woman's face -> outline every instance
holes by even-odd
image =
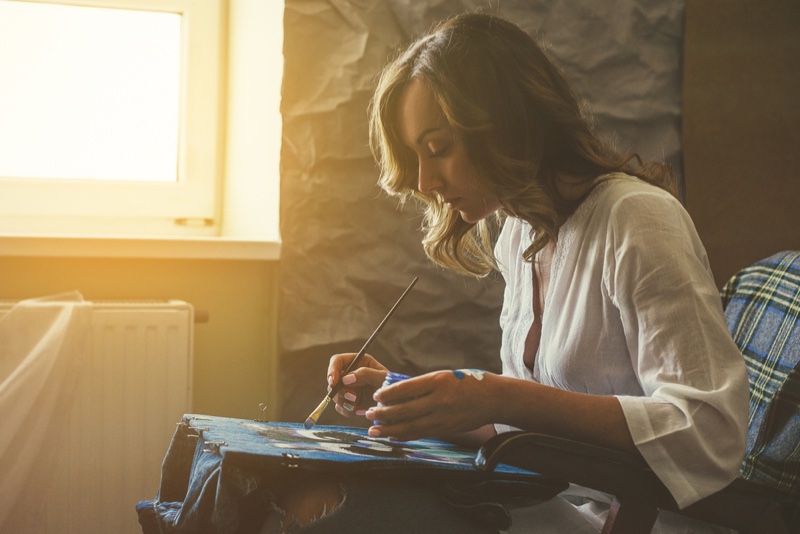
[[[424,193],[434,193],[439,196],[449,209],[458,211],[463,220],[470,223],[478,222],[501,208],[500,203],[488,186],[488,177],[479,175],[467,154],[463,142],[450,126],[426,83],[415,79],[408,84],[400,100],[397,119],[403,141],[416,155],[418,163],[418,190]]]

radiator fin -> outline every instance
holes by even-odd
[[[92,319],[92,351],[73,406],[64,414],[68,419],[68,429],[63,438],[63,454],[46,498],[46,533],[96,533],[133,534],[142,532],[134,508],[138,501],[154,498],[159,487],[162,462],[177,424],[184,413],[191,413],[193,310],[189,304],[178,301],[160,302],[95,303]]]

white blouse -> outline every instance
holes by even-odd
[[[523,362],[525,341],[533,321],[533,266],[523,260],[522,253],[531,243],[531,226],[520,219],[508,218],[494,250],[506,283],[501,320],[503,374],[573,391],[617,396],[638,450],[682,508],[724,487],[737,476],[744,455],[748,409],[748,387],[744,361],[727,329],[718,292],[708,264],[706,253],[687,212],[671,194],[625,174],[616,174],[595,189],[559,230],[543,314],[541,338],[532,371]]]

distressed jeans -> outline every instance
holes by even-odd
[[[446,481],[457,481],[460,487],[486,478],[471,465],[472,453],[439,441],[417,446],[421,442],[401,443],[380,442],[365,436],[354,440],[351,433],[338,442],[331,436],[354,429],[330,427],[305,431],[298,425],[274,424],[210,416],[186,415],[177,428],[163,463],[161,485],[156,499],[139,502],[136,508],[144,534],[223,533],[279,532],[282,514],[272,504],[299,474],[321,472],[341,476],[345,496],[342,504],[320,519],[295,530],[299,534],[329,532],[422,532],[479,534],[498,531],[474,519],[467,508],[449,505],[441,498]],[[490,477],[499,482],[536,480],[536,475],[503,465],[504,471]],[[534,482],[535,493],[558,491]],[[273,436],[270,432],[285,432],[286,438]]]

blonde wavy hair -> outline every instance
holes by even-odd
[[[420,200],[423,208],[423,246],[429,258],[440,265],[472,276],[484,276],[497,268],[493,252],[493,243],[505,217],[512,214],[531,224],[535,238],[523,255],[530,262],[539,250],[557,238],[558,229],[585,197],[569,200],[561,196],[556,185],[559,180],[575,184],[595,182],[599,176],[620,170],[676,194],[674,178],[668,165],[656,161],[643,164],[637,154],[618,154],[596,136],[567,80],[532,38],[517,25],[492,15],[471,13],[444,20],[398,55],[382,72],[370,108],[370,146],[380,169],[379,185],[391,195]],[[397,122],[398,102],[411,79],[421,79],[428,85],[445,117],[463,143],[472,163],[480,175],[489,177],[490,186],[504,208],[498,213],[475,224],[463,221],[457,211],[450,211],[436,194],[419,192],[416,155],[402,141]]]

